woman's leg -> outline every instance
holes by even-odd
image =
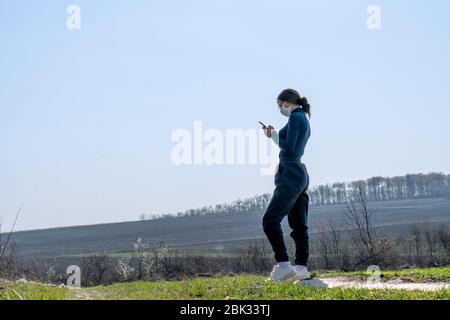
[[[295,265],[307,266],[309,255],[309,246],[308,223],[308,217],[309,195],[305,192],[299,196],[292,209],[288,215],[288,220],[289,224],[293,231],[290,234],[293,239],[295,243],[296,250],[295,257]]]
[[[290,164],[282,164],[276,176],[275,181],[276,188],[263,218],[262,226],[275,254],[275,260],[278,262],[288,261],[289,259],[285,243],[281,226],[281,222],[284,218],[292,209],[299,195],[298,179],[297,168],[292,169]]]

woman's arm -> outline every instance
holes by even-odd
[[[279,135],[277,131],[276,131],[272,125],[269,126],[262,129],[264,130],[266,136],[269,138],[271,138],[278,147],[279,145]]]
[[[272,129],[271,132],[271,137],[274,142],[277,146],[280,146],[279,141],[279,136],[278,132],[274,129]]]
[[[295,117],[290,117],[290,118],[287,125],[287,131],[286,138],[284,139],[280,138],[278,134],[277,133],[278,143],[276,142],[282,150],[288,153],[291,153],[295,151],[295,147],[300,134],[301,128],[301,124],[299,119]]]

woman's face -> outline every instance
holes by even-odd
[[[292,103],[285,101],[277,100],[278,108],[281,109],[282,107],[291,109],[293,110],[299,107],[299,106],[293,103]]]
[[[289,117],[292,111],[291,104],[287,102],[278,100],[278,107],[281,114],[287,117]]]
[[[280,108],[284,107],[288,107],[285,101],[277,100],[278,108],[282,109]]]
[[[282,107],[287,108],[292,108],[292,104],[285,101],[277,100],[278,108],[281,109]]]

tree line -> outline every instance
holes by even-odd
[[[311,189],[309,193],[311,200],[311,204],[320,206],[347,203],[352,194],[354,194],[354,190],[359,189],[363,190],[368,201],[381,201],[430,198],[445,197],[450,196],[450,175],[446,175],[442,173],[430,173],[428,174],[408,174],[403,176],[389,177],[373,177],[366,180],[360,180],[347,183],[338,183],[321,185]]]
[[[368,201],[382,201],[450,197],[450,174],[437,173],[421,174],[408,174],[403,176],[389,177],[374,177],[364,180],[360,180],[349,182],[339,182],[321,185],[314,187],[309,190],[310,202],[312,206],[321,206],[341,204],[345,204],[351,201],[356,189],[363,192]],[[167,213],[150,216],[143,214],[140,216],[140,220],[150,220],[194,216],[219,215],[257,211],[262,211],[266,209],[271,198],[272,194],[262,194],[228,203],[221,204],[183,211],[175,213]]]

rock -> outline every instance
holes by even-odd
[[[302,285],[309,286],[317,288],[327,288],[328,286],[328,284],[316,278],[310,278],[312,279],[301,280],[295,281],[294,284],[297,285]]]

